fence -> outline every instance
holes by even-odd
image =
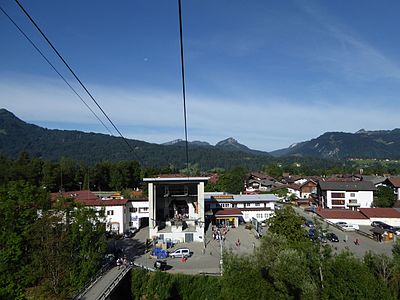
[[[121,273],[118,274],[118,275],[111,283],[102,293],[98,299],[100,300],[104,300],[108,298],[111,293],[114,289],[129,271],[130,271],[132,267],[130,264],[123,269]]]
[[[100,269],[96,274],[92,276],[86,284],[81,288],[77,294],[73,299],[74,300],[80,300],[89,288],[93,286],[102,276],[105,272],[106,272],[113,266],[115,262],[114,261],[110,261]]]

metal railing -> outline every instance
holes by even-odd
[[[79,290],[77,294],[73,299],[74,300],[80,300],[84,296],[88,289],[92,287],[103,275],[105,273],[113,266],[115,262],[114,261],[110,261],[105,265],[94,275],[89,279],[83,287]]]
[[[101,294],[98,299],[100,300],[107,299],[114,289],[120,282],[131,269],[133,267],[130,265],[128,265],[124,267],[124,268],[110,284]]]

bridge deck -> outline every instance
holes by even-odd
[[[80,299],[89,300],[95,300],[100,299],[110,286],[111,285],[117,281],[118,281],[118,277],[120,276],[119,280],[123,278],[121,276],[124,271],[125,271],[125,267],[119,269],[118,267],[113,267],[99,278],[80,298]],[[113,286],[112,289],[114,288]]]

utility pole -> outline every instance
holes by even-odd
[[[223,274],[223,243],[222,238],[219,239],[220,243],[220,273],[222,277]]]

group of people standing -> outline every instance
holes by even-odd
[[[130,261],[125,257],[121,258],[118,258],[116,262],[118,269],[120,269],[122,267],[126,267],[130,265]]]
[[[218,228],[214,226],[213,229],[213,239],[216,240],[220,240],[225,241],[227,232],[228,232],[228,227],[226,227],[225,225],[220,228]]]

